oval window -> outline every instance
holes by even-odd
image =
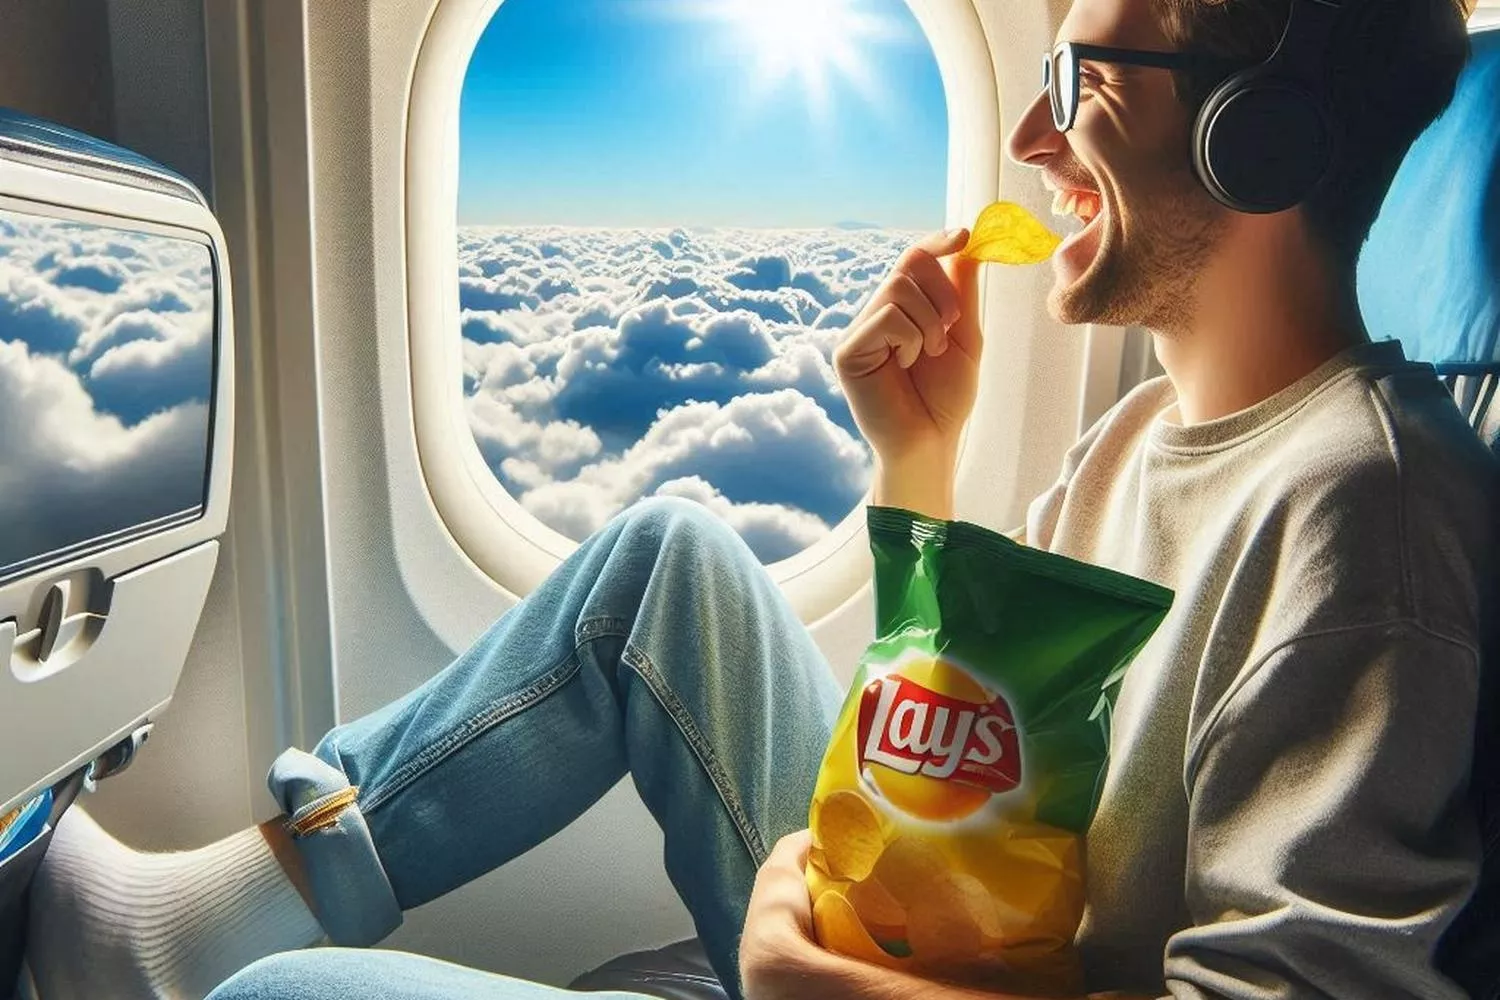
[[[788,558],[821,539],[863,499],[872,465],[829,363],[832,351],[865,300],[909,242],[944,223],[948,114],[934,54],[903,0],[504,0],[486,28],[468,68],[461,97],[458,272],[466,415],[486,465],[531,516],[578,541],[642,496],[673,495],[701,502],[737,529],[764,563]]]

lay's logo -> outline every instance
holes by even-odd
[[[966,700],[935,692],[896,673],[874,680],[864,688],[859,709],[858,732],[858,755],[862,772],[867,764],[877,764],[897,772],[972,786],[997,794],[1015,789],[1022,781],[1020,738],[1010,705],[999,695],[986,703]]]

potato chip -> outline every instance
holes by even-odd
[[[858,881],[868,877],[885,847],[881,820],[871,803],[855,791],[840,790],[832,793],[822,802],[817,814],[817,827],[814,832],[814,842],[821,846],[827,861],[827,872],[835,878]]]
[[[906,936],[906,910],[875,877],[851,884],[845,894],[864,925],[877,940],[884,941],[904,940]]]
[[[1083,910],[1081,897],[1076,903],[1063,878],[1057,874],[1045,874],[1039,878],[1034,873],[1018,874],[1016,882],[1007,883],[1005,894],[993,898],[997,923],[986,931],[988,939],[1002,942],[1007,948],[1025,944],[1054,945],[1071,941]]]
[[[955,902],[967,911],[985,939],[1003,939],[1004,931],[997,900],[984,883],[974,876],[966,873],[954,872],[949,877],[955,892]]]
[[[934,885],[948,876],[949,868],[941,848],[928,838],[918,835],[905,835],[894,840],[879,857],[874,866],[874,875],[888,892],[902,905],[909,908],[928,894]]]
[[[1061,238],[1049,230],[1022,206],[1011,202],[1000,201],[987,206],[981,213],[972,229],[969,241],[962,252],[963,256],[974,260],[1012,264],[1032,264],[1048,259],[1061,242]]]
[[[1081,857],[1081,837],[1073,832],[1038,822],[1016,820],[1007,825],[1002,843],[1003,849],[1014,855],[1024,854],[1034,857],[1050,856],[1059,867],[1077,867]]]
[[[888,968],[900,968],[900,960],[889,954],[877,944],[863,925],[853,907],[846,898],[835,892],[828,892],[819,897],[813,907],[813,922],[817,939],[828,949],[843,955]]]
[[[907,938],[914,960],[926,966],[940,966],[967,962],[977,958],[984,943],[984,938],[974,912],[970,909],[968,893],[957,884],[958,873],[947,873],[930,887],[928,892],[909,906],[907,921]]]
[[[809,855],[806,873],[810,899],[815,902],[823,893],[830,891],[838,891],[846,885],[833,879],[827,872],[827,862],[821,850],[814,847]]]

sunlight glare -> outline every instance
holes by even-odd
[[[862,0],[688,0],[687,8],[694,17],[718,22],[727,28],[736,47],[748,49],[755,66],[750,81],[754,89],[763,92],[777,88],[791,78],[807,96],[816,117],[825,116],[835,77],[848,82],[871,103],[880,103],[879,87],[864,56],[869,43],[902,38],[901,26],[886,18],[860,9]]]

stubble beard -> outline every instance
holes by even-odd
[[[1130,235],[1126,238],[1120,222],[1118,206],[1113,206],[1095,258],[1083,275],[1066,287],[1055,284],[1048,297],[1049,312],[1062,323],[1072,325],[1091,323],[1115,326],[1141,326],[1171,337],[1187,332],[1197,301],[1197,280],[1228,226],[1224,213],[1189,171],[1181,171],[1154,192],[1135,199],[1124,210],[1130,221]]]

